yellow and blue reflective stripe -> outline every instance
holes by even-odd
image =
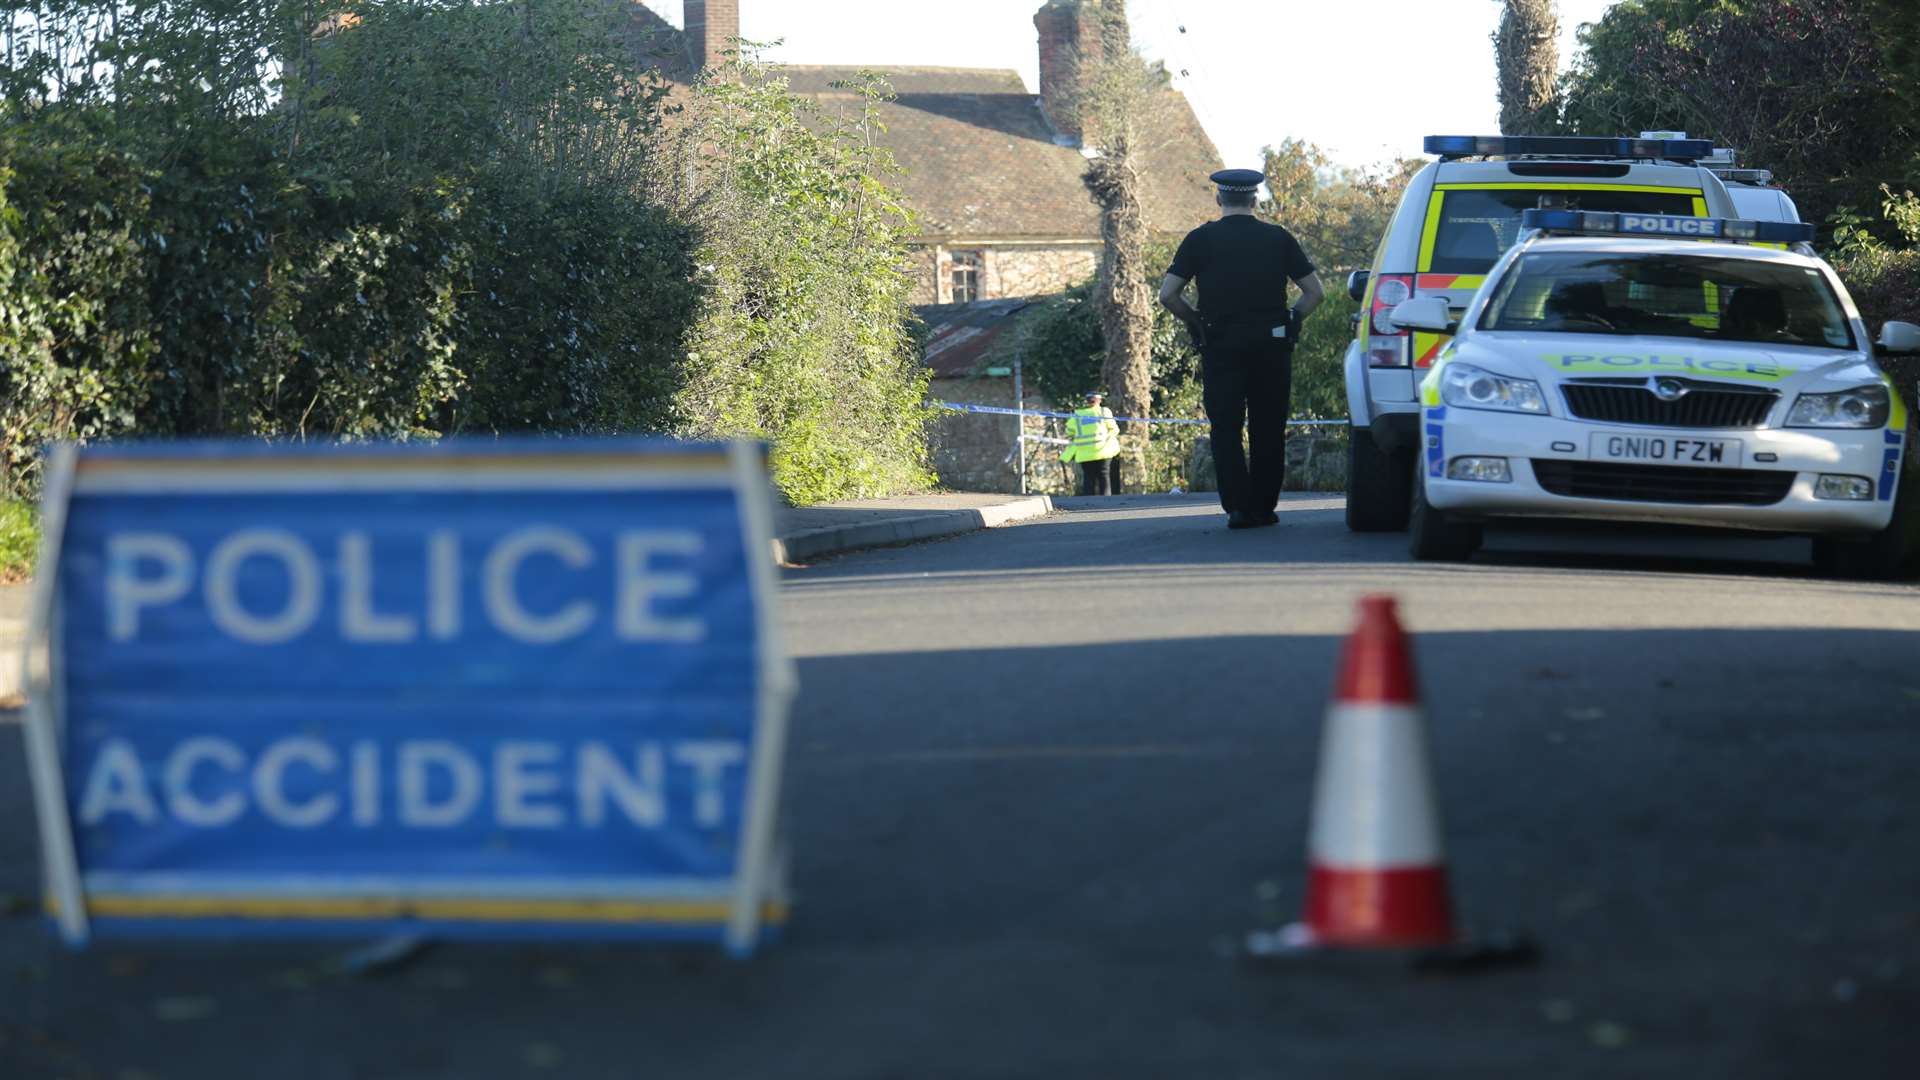
[[[628,923],[692,926],[726,924],[732,911],[730,899],[579,899],[411,897],[302,897],[96,894],[86,897],[87,912],[95,918],[219,918],[289,920],[370,920],[408,918],[469,922]],[[784,923],[788,917],[787,904],[770,900],[763,905],[763,919],[770,924]],[[49,914],[57,914],[57,904],[49,897],[46,904]]]

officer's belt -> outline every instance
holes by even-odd
[[[1201,316],[1203,323],[1209,329],[1225,329],[1247,326],[1262,326],[1269,327],[1287,324],[1288,314],[1285,308],[1271,313],[1237,313],[1232,315],[1216,317]]]

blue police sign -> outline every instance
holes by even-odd
[[[778,642],[765,480],[757,447],[635,441],[455,443],[434,446],[288,447],[188,444],[56,451],[50,467],[39,631],[51,648],[28,718],[52,909],[70,942],[95,934],[404,932],[448,936],[712,939],[744,953],[785,916],[774,846],[790,667]]]

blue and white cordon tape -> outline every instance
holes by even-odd
[[[1012,408],[948,402],[936,399],[930,402],[937,407],[952,411],[984,414],[1030,416],[1067,419],[1073,418],[1076,413],[1017,409]],[[1202,419],[1140,418],[1130,417],[1114,417],[1115,422],[1181,425],[1208,425],[1210,421]],[[1344,425],[1347,420],[1294,419],[1287,422],[1291,426]]]

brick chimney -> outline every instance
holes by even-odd
[[[1083,11],[1083,0],[1049,0],[1033,17],[1038,32],[1040,108],[1056,134],[1056,141],[1069,145],[1079,145],[1082,135],[1077,105],[1080,94],[1082,67],[1098,62],[1101,55],[1101,41],[1096,13]],[[1094,0],[1089,6],[1097,7],[1099,0]]]
[[[1056,133],[1055,141],[1064,145],[1080,146],[1085,134],[1078,107],[1087,71],[1102,62],[1107,41],[1119,42],[1117,47],[1126,48],[1130,37],[1124,0],[1049,0],[1033,17],[1039,36],[1040,104],[1045,117]]]
[[[684,28],[690,61],[695,71],[701,71],[725,61],[725,53],[731,46],[728,39],[738,37],[740,32],[739,0],[684,0]]]

